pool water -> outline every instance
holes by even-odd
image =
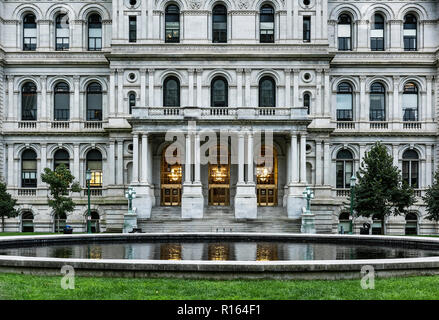
[[[100,259],[130,259],[153,260],[191,260],[256,261],[282,261],[305,260],[341,260],[374,259],[410,258],[439,256],[439,250],[397,247],[378,245],[340,244],[324,243],[282,242],[208,242],[156,242],[116,242],[88,243],[36,246],[13,248],[0,248],[0,255],[26,256],[34,257],[71,258]]]

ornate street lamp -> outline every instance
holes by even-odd
[[[88,205],[87,222],[87,233],[91,233],[91,221],[90,202],[90,189],[91,173],[90,169],[87,169],[86,173],[86,177],[88,192]]]
[[[136,196],[136,192],[131,186],[130,188],[129,186],[128,191],[125,192],[125,196],[128,200],[128,210],[130,214],[133,210],[132,205],[132,201]]]
[[[350,183],[350,223],[350,232],[352,235],[353,231],[353,225],[354,211],[353,207],[354,203],[354,198],[355,186],[357,178],[356,178],[355,174],[351,176]]]

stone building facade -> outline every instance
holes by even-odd
[[[127,206],[125,192],[130,185],[138,193],[134,202],[141,227],[147,231],[184,231],[211,231],[223,226],[221,219],[227,219],[230,230],[289,231],[282,227],[298,225],[304,203],[302,192],[309,185],[316,195],[312,203],[318,233],[334,233],[349,226],[349,216],[342,210],[350,191],[350,178],[359,167],[362,158],[375,141],[382,140],[404,177],[416,189],[417,201],[408,217],[389,217],[383,222],[373,221],[373,232],[391,234],[418,233],[423,234],[438,233],[438,225],[426,219],[421,196],[432,182],[433,173],[438,163],[437,130],[437,66],[439,39],[437,1],[401,1],[397,2],[317,0],[132,0],[81,1],[0,1],[0,116],[1,122],[0,171],[10,193],[18,199],[19,217],[7,220],[6,231],[54,231],[69,223],[77,231],[84,231],[87,211],[86,170],[91,171],[92,223],[94,231],[121,230]],[[77,205],[75,211],[65,217],[54,217],[47,203],[48,188],[41,182],[40,173],[45,167],[53,168],[61,163],[67,164],[84,189],[81,193],[72,195]],[[170,145],[179,146],[174,153],[176,163],[167,162],[165,155]],[[218,138],[216,148],[206,150],[203,144]],[[257,160],[272,153],[274,161],[267,163]],[[358,232],[364,220],[356,219],[353,232]],[[212,161],[204,161],[207,154]]]

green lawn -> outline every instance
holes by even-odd
[[[174,299],[295,299],[439,299],[439,276],[376,279],[374,290],[362,290],[359,280],[313,281],[249,280],[231,280],[225,281],[203,280],[157,279],[89,278],[76,277],[74,290],[63,290],[60,285],[61,276],[39,276],[8,274],[0,274],[0,299]]]

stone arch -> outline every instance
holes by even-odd
[[[379,13],[383,15],[385,19],[386,22],[393,20],[395,16],[394,12],[391,7],[383,3],[375,3],[377,4],[372,4],[367,10],[365,16],[364,14],[364,19],[371,21],[373,20],[373,15],[377,13]]]
[[[53,21],[58,14],[63,13],[68,14],[69,20],[69,21],[73,21],[77,19],[75,12],[72,8],[71,6],[66,3],[58,3],[51,6],[50,6],[46,12],[45,20],[48,20]]]
[[[25,83],[30,82],[34,83],[37,88],[37,92],[40,92],[41,90],[41,85],[39,80],[34,76],[24,76],[26,77],[21,77],[15,80],[15,85],[14,83],[15,90],[19,91],[21,94],[21,91],[22,87]]]
[[[410,3],[403,5],[399,10],[396,16],[398,20],[402,20],[403,21],[405,16],[409,13],[414,13],[418,20],[418,22],[422,20],[427,20],[429,19],[429,15],[425,8],[422,6],[415,3]]]
[[[36,154],[37,156],[37,160],[42,158],[41,157],[40,150],[40,146],[37,144],[23,144],[16,149],[14,153],[15,153],[14,158],[17,159],[21,159],[21,156],[24,151],[28,149],[32,149]]]
[[[404,152],[408,150],[413,150],[417,152],[419,157],[419,160],[425,160],[426,158],[425,150],[418,145],[405,145],[401,147],[400,148],[398,151],[398,160],[402,160]]]
[[[164,13],[167,6],[171,4],[174,4],[178,6],[181,12],[189,9],[189,8],[185,0],[157,0],[156,3],[156,7],[155,5],[156,10],[159,10],[163,12]]]
[[[20,5],[16,7],[12,14],[12,17],[17,20],[21,21],[24,17],[27,14],[31,13],[35,15],[37,21],[43,19],[44,15],[39,7],[31,3],[26,3]]]
[[[176,77],[179,81],[181,86],[185,83],[187,83],[186,78],[181,72],[175,69],[168,69],[163,71],[159,78],[160,82],[160,84],[162,87],[164,82],[168,77],[172,76]]]
[[[336,161],[338,152],[342,150],[347,150],[351,152],[353,156],[353,159],[351,160],[359,160],[360,156],[357,146],[352,145],[348,144],[348,145],[341,144],[341,145],[336,146],[332,149],[331,158],[334,161]]]
[[[267,76],[273,78],[273,79],[275,82],[276,86],[279,86],[280,84],[281,83],[279,74],[273,69],[264,69],[260,71],[259,71],[257,75],[256,74],[255,83],[252,85],[259,85],[260,80],[264,77]]]
[[[107,9],[103,6],[97,3],[92,3],[94,4],[88,4],[82,7],[78,14],[79,19],[86,21],[87,21],[89,16],[94,13],[96,13],[100,15],[102,20],[110,20],[111,16]]]
[[[401,79],[398,90],[402,93],[404,89],[405,84],[409,82],[411,82],[415,83],[418,87],[419,91],[425,92],[427,90],[425,80],[418,76],[408,76]]]
[[[357,79],[355,77],[349,76],[343,76],[334,80],[332,84],[332,89],[333,93],[336,93],[337,92],[337,88],[340,83],[346,82],[350,84],[352,86],[353,90],[355,93],[360,91],[360,86]]]
[[[71,160],[73,160],[73,153],[74,155],[73,148],[72,149],[71,145],[65,144],[60,144],[62,145],[56,144],[55,145],[51,145],[51,146],[47,148],[47,158],[48,160],[53,159],[55,154],[58,150],[62,149],[68,152],[70,161]]]
[[[386,92],[392,91],[392,85],[389,80],[388,78],[381,76],[374,76],[366,81],[366,92],[369,93],[371,85],[377,82],[378,82],[384,85]]]
[[[203,9],[210,11],[212,11],[215,6],[219,4],[221,4],[225,6],[228,12],[236,9],[235,6],[234,1],[226,0],[209,0],[207,1],[206,1],[203,7]]]
[[[107,159],[107,153],[105,147],[99,144],[95,144],[93,145],[87,145],[84,147],[82,149],[80,153],[80,159],[85,160],[88,152],[94,149],[96,149],[101,152],[102,158],[103,161]]]
[[[88,77],[84,79],[81,79],[80,87],[80,91],[85,92],[89,84],[93,82],[96,82],[100,84],[102,88],[102,93],[104,93],[108,91],[107,82],[101,77]]]
[[[229,85],[230,86],[234,84],[234,79],[230,73],[230,72],[224,69],[217,69],[210,71],[208,75],[207,76],[206,83],[208,83],[210,85],[212,81],[215,77],[222,77],[226,79]]]
[[[344,13],[348,13],[351,17],[353,22],[357,20],[361,20],[362,18],[361,12],[359,10],[355,5],[347,4],[340,4],[333,9],[330,14],[330,19],[333,20],[338,21],[339,16]]]
[[[268,4],[272,6],[275,11],[275,16],[276,14],[276,12],[279,11],[284,10],[284,6],[282,2],[277,0],[259,0],[255,2],[254,2],[253,6],[250,6],[256,11],[259,13],[260,10],[263,5]]]
[[[48,92],[54,91],[55,86],[59,83],[64,82],[68,84],[69,88],[69,92],[73,93],[73,89],[74,87],[72,81],[68,77],[64,76],[57,76],[55,77],[54,77],[49,80],[48,79],[47,86]]]

